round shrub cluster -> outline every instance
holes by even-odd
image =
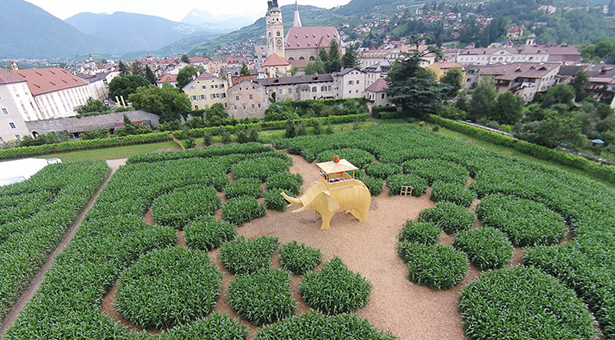
[[[297,275],[300,275],[309,272],[317,266],[321,264],[322,260],[321,250],[308,247],[304,244],[299,245],[295,240],[287,244],[282,244],[279,249],[280,261],[283,268]]]
[[[458,205],[466,207],[470,207],[472,203],[476,198],[476,193],[471,191],[466,187],[460,184],[438,181],[433,184],[431,193],[430,194],[430,200],[437,202],[446,201],[454,203]]]
[[[504,232],[515,246],[522,247],[536,245],[548,245],[557,244],[566,235],[567,229],[563,217],[549,209],[542,204],[537,202],[512,196],[507,196],[496,194],[489,195],[483,199],[477,208],[477,215],[483,221],[484,225],[493,227]]]
[[[367,187],[370,192],[371,196],[379,196],[381,193],[383,189],[384,182],[383,180],[379,178],[369,177],[364,177],[360,179]]]
[[[419,197],[424,194],[427,190],[428,184],[427,180],[421,177],[414,175],[392,175],[387,179],[387,183],[389,188],[388,193],[389,196],[400,195],[400,193],[402,186],[413,186],[412,196]]]
[[[415,284],[427,287],[436,290],[446,290],[454,287],[462,282],[467,273],[468,267],[468,261],[465,253],[456,250],[450,247],[446,247],[439,244],[433,245],[427,245],[410,242],[403,242],[398,245],[398,253],[407,264],[409,270],[408,279]]]
[[[514,249],[510,242],[504,233],[496,229],[487,226],[474,230],[462,231],[456,235],[452,245],[454,248],[466,253],[471,263],[475,265],[478,269],[483,270],[501,268],[511,261]]]
[[[474,220],[476,219],[475,215],[463,207],[450,202],[440,202],[434,207],[423,210],[419,215],[419,221],[433,222],[439,227],[443,229],[448,234],[453,234],[459,231],[470,229],[473,225]]]
[[[243,178],[258,178],[261,182],[265,182],[267,178],[277,173],[286,171],[289,167],[288,162],[276,157],[261,157],[263,158],[258,158],[246,160],[232,166],[231,171],[235,180]]]
[[[390,340],[398,339],[389,332],[382,331],[374,327],[365,319],[361,319],[354,314],[343,314],[332,316],[327,316],[312,310],[297,316],[290,317],[272,325],[264,327],[258,330],[255,340],[277,340],[281,339],[292,340],[302,340],[306,339],[315,340],[345,340],[349,339]]]
[[[296,310],[296,302],[293,298],[289,272],[280,269],[270,268],[250,273],[238,274],[235,279],[229,283],[229,287],[226,296],[228,303],[232,310],[249,321],[258,326],[269,324],[293,315]]]
[[[240,226],[257,218],[264,217],[266,214],[266,209],[256,198],[244,196],[228,200],[222,209],[222,215],[223,219],[235,225]]]
[[[205,339],[245,340],[249,334],[248,327],[238,319],[231,318],[226,314],[222,314],[215,312],[205,319],[199,320],[191,324],[179,326],[165,333],[163,333],[156,339],[165,340],[182,340]]]
[[[303,177],[299,174],[294,174],[286,172],[280,172],[269,177],[266,182],[266,186],[267,190],[279,189],[283,190],[286,194],[291,195],[299,195],[300,193],[301,186],[303,183]]]
[[[431,245],[436,243],[439,241],[442,229],[437,226],[431,222],[419,222],[411,220],[407,220],[398,236],[400,242],[412,242],[419,243],[427,245]]]
[[[594,326],[594,319],[586,307],[573,291],[563,285],[555,278],[533,267],[514,266],[514,267],[486,272],[470,283],[462,292],[458,306],[465,328],[465,333],[468,339],[543,339],[547,340],[566,339],[598,339],[598,331]]]
[[[208,251],[218,248],[223,244],[234,239],[237,234],[236,228],[229,222],[217,220],[211,216],[205,216],[187,225],[185,229],[185,237],[186,243],[190,248]]]
[[[372,290],[372,286],[370,282],[359,274],[351,272],[340,258],[336,257],[329,262],[325,263],[320,271],[306,274],[299,287],[300,292],[305,302],[311,307],[316,309],[325,314],[332,315],[336,314],[353,312],[367,305]]]
[[[224,194],[227,199],[235,198],[243,196],[247,196],[256,198],[260,198],[263,194],[263,190],[261,186],[260,180],[255,178],[242,178],[228,184],[224,190]]]
[[[392,163],[371,163],[365,167],[365,171],[368,176],[378,178],[385,180],[389,177],[393,175],[397,175],[402,174],[402,168],[400,165]]]
[[[362,169],[367,165],[374,162],[375,158],[372,154],[366,151],[360,149],[352,148],[343,148],[345,149],[330,150],[324,151],[318,154],[317,158],[317,162],[325,162],[332,161],[333,157],[337,156],[341,159],[345,159],[352,164],[358,168]]]
[[[468,170],[460,165],[455,163],[439,159],[415,159],[403,163],[403,171],[407,174],[414,174],[426,179],[427,179],[430,185],[437,181],[442,181],[456,183],[462,185],[466,184],[469,176]]]
[[[282,189],[272,189],[265,192],[264,197],[264,202],[266,209],[280,211],[286,211],[287,205],[288,203],[281,194]]]
[[[262,236],[253,240],[240,236],[234,240],[225,244],[220,250],[219,257],[224,267],[233,274],[254,272],[263,269],[271,267],[271,257],[278,247],[278,238],[267,236]]]
[[[183,229],[185,225],[192,221],[198,216],[213,215],[218,208],[222,205],[221,201],[213,187],[202,187],[195,185],[178,189],[169,194],[160,196],[155,199],[152,206],[152,214],[157,223],[179,229]]]
[[[209,262],[207,255],[197,250],[192,250],[175,247],[171,247],[162,250],[150,252],[142,257],[122,274],[118,286],[116,301],[117,310],[124,317],[138,326],[147,329],[167,329],[181,324],[185,324],[209,315],[213,310],[220,293],[221,285],[221,274],[219,269]]]

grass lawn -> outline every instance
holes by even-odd
[[[179,146],[175,143],[171,141],[167,142],[147,144],[143,144],[115,147],[80,151],[76,151],[63,153],[55,153],[44,155],[34,157],[36,158],[60,158],[64,162],[89,160],[110,159],[118,159],[127,158],[133,155],[161,150],[178,150]]]

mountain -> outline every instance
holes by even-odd
[[[108,47],[103,41],[87,35],[35,5],[22,0],[0,0],[0,58],[69,58],[84,54],[106,51]]]
[[[353,0],[347,4],[334,10],[337,14],[346,15],[356,15],[367,14],[371,12],[375,7],[391,5],[398,4],[407,4],[407,2],[403,2],[398,0],[381,0],[377,1],[369,0]]]
[[[156,50],[196,34],[203,34],[202,29],[196,26],[172,21],[154,16],[122,12],[117,12],[110,14],[80,13],[64,20],[83,33],[96,37],[107,42],[112,48],[111,52],[120,53],[139,51],[151,51]]]
[[[256,18],[252,16],[238,16],[226,15],[220,16],[214,15],[205,10],[194,8],[180,21],[183,23],[197,26],[208,32],[228,33],[253,23]]]

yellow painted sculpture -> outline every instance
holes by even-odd
[[[293,198],[288,196],[283,192],[280,194],[291,204],[288,206],[297,205],[303,207],[292,212],[299,212],[312,209],[322,217],[322,222],[321,229],[329,229],[331,219],[336,212],[343,211],[350,213],[360,221],[366,221],[368,218],[368,213],[371,202],[371,195],[364,183],[354,178],[354,171],[359,169],[345,160],[335,157],[334,161],[321,163],[317,163],[321,173],[320,180],[314,183],[302,197],[298,198]]]

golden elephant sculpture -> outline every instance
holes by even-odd
[[[322,219],[321,229],[330,229],[330,221],[334,214],[340,211],[344,211],[351,214],[361,222],[366,221],[371,202],[371,196],[369,191],[363,182],[354,179],[336,183],[330,183],[323,181],[315,182],[302,197],[298,198],[290,197],[283,192],[280,194],[292,205],[300,206],[303,208],[293,211],[293,213],[313,209],[321,215]]]

